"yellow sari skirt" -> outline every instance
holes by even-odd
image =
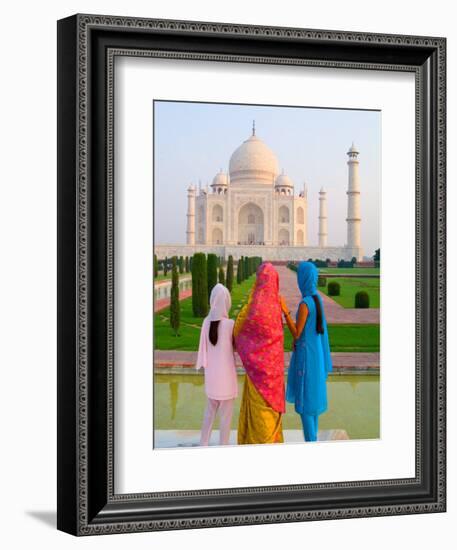
[[[258,391],[246,373],[239,418],[238,429],[238,444],[282,443],[284,441],[282,429],[282,414],[272,409]]]

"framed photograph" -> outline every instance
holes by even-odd
[[[58,21],[58,528],[71,534],[86,535],[435,512],[445,512],[445,227],[446,127],[445,38],[440,38],[89,15],[77,15]]]

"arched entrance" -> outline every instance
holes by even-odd
[[[262,209],[253,203],[247,203],[239,209],[238,220],[238,244],[264,244],[264,217]]]
[[[279,245],[289,245],[289,231],[285,229],[281,229],[279,232],[278,241],[279,239]]]
[[[279,212],[279,222],[282,223],[288,223],[290,222],[289,209],[285,206],[284,205],[280,207]]]
[[[220,205],[216,205],[213,207],[212,214],[212,221],[215,222],[223,222],[223,210],[221,206]]]
[[[297,233],[297,245],[303,246],[304,244],[304,234],[302,230],[298,230]]]
[[[223,242],[223,235],[221,229],[217,228],[214,228],[212,232],[212,244],[222,244]]]

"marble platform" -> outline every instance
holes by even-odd
[[[155,430],[154,439],[154,449],[169,448],[186,448],[199,446],[200,430]],[[341,429],[334,429],[330,430],[320,430],[318,433],[318,441],[348,440],[349,438],[346,431]],[[300,430],[283,430],[284,438],[284,443],[303,443],[303,432]],[[218,446],[219,431],[217,429],[213,431],[210,440],[210,446]],[[232,430],[230,436],[230,445],[236,445],[237,437],[237,430]]]

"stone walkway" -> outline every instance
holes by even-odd
[[[379,324],[380,320],[380,316],[379,309],[372,308],[366,309],[353,309],[345,308],[326,295],[320,292],[320,294],[323,300],[326,318],[329,324]],[[291,311],[294,316],[297,305],[301,298],[296,279],[296,273],[285,266],[279,265],[276,268],[279,274],[280,286],[280,292],[283,296]]]
[[[380,354],[376,352],[372,353],[352,353],[336,352],[331,354],[334,372],[340,372],[347,371],[351,372],[358,371],[375,371],[379,370],[380,362]],[[154,367],[158,369],[172,369],[176,368],[177,372],[183,372],[183,368],[185,369],[195,367],[197,356],[197,351],[180,351],[156,350],[154,353]],[[241,373],[244,372],[242,368],[242,363],[237,353],[236,356],[236,363]],[[290,352],[285,352],[285,364],[287,368],[290,360]]]

